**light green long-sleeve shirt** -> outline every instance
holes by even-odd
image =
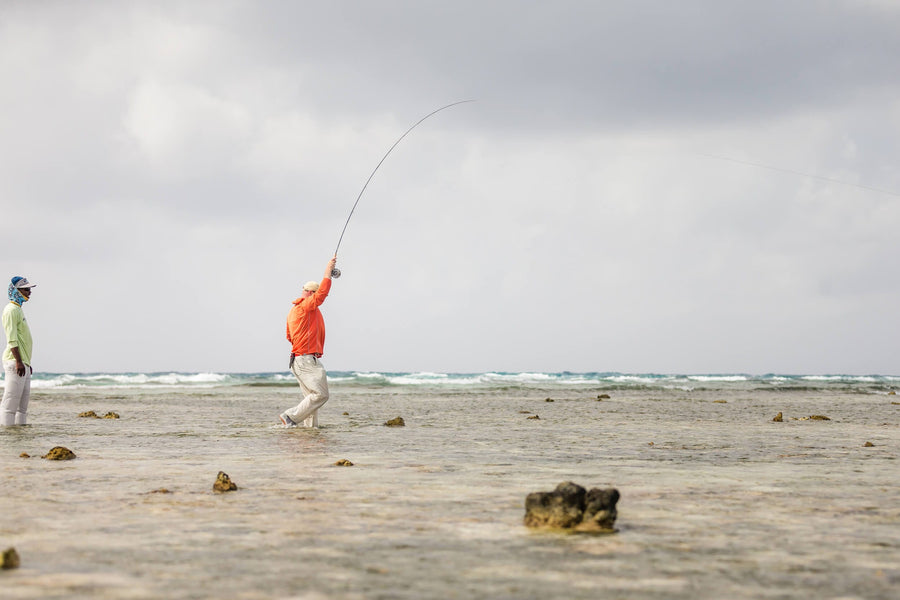
[[[16,359],[11,349],[17,346],[22,363],[31,366],[31,360],[33,343],[31,333],[22,307],[15,303],[9,302],[2,312],[2,325],[8,342],[2,356],[2,361],[11,361]]]

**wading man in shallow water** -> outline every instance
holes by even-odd
[[[287,318],[287,338],[292,346],[290,361],[290,367],[297,380],[304,395],[300,403],[295,407],[287,410],[280,415],[281,423],[287,427],[294,427],[301,423],[306,427],[318,427],[318,410],[329,398],[326,371],[320,360],[323,353],[325,337],[325,329],[324,320],[319,308],[328,295],[332,281],[332,274],[336,261],[336,255],[328,262],[321,284],[311,280],[303,286],[303,294],[295,300]]]
[[[4,426],[27,424],[27,410],[30,397],[30,387],[33,370],[31,366],[32,342],[31,332],[21,306],[30,298],[31,289],[36,286],[23,277],[12,277],[8,290],[9,301],[2,313],[2,322],[7,342],[2,358],[5,372],[4,390],[0,407],[0,423]]]

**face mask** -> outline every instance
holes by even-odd
[[[22,305],[29,299],[25,297],[13,283],[10,283],[8,290],[8,296],[9,300],[17,304]]]

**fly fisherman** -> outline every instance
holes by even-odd
[[[318,428],[318,410],[329,398],[326,371],[319,358],[323,355],[325,336],[324,320],[319,307],[325,300],[330,290],[336,262],[336,254],[328,263],[321,283],[311,281],[304,284],[302,295],[295,300],[287,318],[287,327],[286,336],[292,347],[290,361],[290,367],[297,380],[304,395],[300,403],[295,407],[287,410],[280,415],[280,420],[285,427],[296,427],[299,422],[305,427]]]
[[[31,289],[36,286],[23,277],[15,276],[11,280],[8,290],[9,302],[2,312],[2,323],[7,342],[2,358],[5,372],[4,392],[0,404],[0,424],[6,426],[27,424],[27,410],[30,397],[30,387],[33,370],[31,366],[32,342],[31,332],[21,306],[30,298]]]

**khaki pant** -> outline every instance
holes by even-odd
[[[296,407],[289,409],[284,413],[296,423],[301,424],[305,427],[318,427],[318,409],[328,401],[329,395],[326,371],[320,360],[312,355],[304,355],[295,357],[291,368],[305,397]]]
[[[4,390],[0,407],[0,424],[5,426],[14,425],[27,425],[27,410],[30,397],[30,389],[32,373],[32,368],[26,364],[26,372],[24,376],[18,376],[15,361],[4,361],[4,367],[5,373]]]

